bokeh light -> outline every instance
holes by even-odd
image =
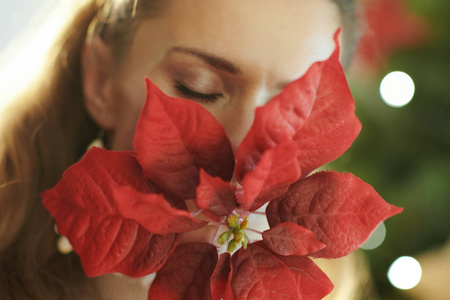
[[[35,13],[29,24],[23,24],[23,32],[8,44],[5,49],[0,49],[0,111],[19,94],[24,90],[29,83],[34,81],[39,75],[45,63],[45,59],[61,28],[67,21],[68,12],[75,9],[76,5],[79,5],[80,1],[68,1],[46,0],[41,2],[41,6]],[[0,33],[0,38],[5,37]]]
[[[415,85],[411,77],[407,74],[403,72],[399,71],[394,71],[385,76],[381,83],[380,88],[380,93],[385,103],[393,107],[402,107],[408,104],[412,99],[414,95],[415,91]]]
[[[372,234],[370,238],[368,239],[366,243],[361,246],[361,249],[367,250],[371,250],[375,249],[381,245],[385,239],[386,235],[386,228],[384,223],[381,223],[377,228]]]
[[[407,256],[403,256],[394,261],[390,267],[387,274],[389,280],[393,286],[399,289],[406,290],[411,289],[417,285],[420,281],[422,276],[422,269],[418,261],[412,257]]]

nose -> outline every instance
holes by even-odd
[[[231,98],[228,106],[217,112],[216,117],[223,126],[231,143],[234,155],[236,153],[238,148],[253,124],[256,108],[264,105],[269,101],[269,97],[263,89],[256,89],[258,90],[249,91],[244,94]]]

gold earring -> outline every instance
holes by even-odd
[[[87,146],[86,150],[87,150],[94,146],[100,148],[105,148],[104,137],[105,137],[105,133],[102,129],[97,135],[97,137]]]
[[[54,230],[58,236],[57,242],[57,246],[58,252],[59,252],[66,255],[71,253],[72,251],[73,253],[73,248],[69,241],[66,237],[59,234],[56,223],[55,225],[54,223]]]

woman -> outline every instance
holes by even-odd
[[[54,231],[52,218],[41,204],[38,194],[55,185],[64,170],[82,156],[88,145],[101,131],[105,132],[105,146],[112,150],[132,149],[132,139],[138,117],[145,99],[144,75],[149,77],[167,94],[197,101],[207,108],[224,127],[235,150],[251,125],[255,107],[263,105],[282,90],[287,84],[303,75],[312,63],[326,59],[334,49],[333,34],[341,27],[343,49],[342,60],[346,65],[351,55],[355,32],[352,0],[290,0],[281,2],[268,0],[224,1],[199,0],[181,1],[91,1],[81,6],[60,37],[49,58],[44,75],[2,115],[0,181],[0,299],[99,299],[117,282],[127,281],[126,296],[133,300],[136,284],[126,279],[108,277],[89,279],[85,277],[76,254],[61,255],[55,247],[57,236]]]

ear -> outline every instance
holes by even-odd
[[[100,37],[95,36],[85,42],[82,54],[82,81],[85,107],[92,118],[97,124],[101,128],[106,131],[113,129],[116,123],[116,115],[117,111],[115,105],[114,96],[112,78],[114,64],[111,50]]]

